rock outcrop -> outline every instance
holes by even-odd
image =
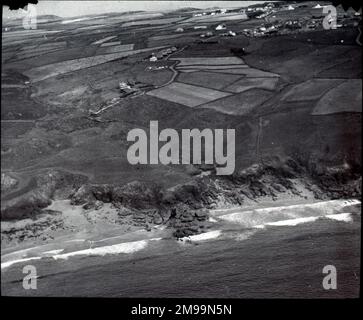
[[[155,183],[150,183],[135,181],[123,185],[105,184],[90,184],[85,176],[54,170],[48,171],[36,178],[36,187],[33,191],[2,210],[2,220],[19,219],[31,216],[35,216],[54,199],[58,198],[62,199],[67,198],[71,199],[71,204],[82,206],[89,218],[107,203],[117,210],[117,218],[114,222],[129,225],[140,226],[149,231],[153,225],[165,225],[174,230],[174,237],[183,237],[201,232],[209,226],[208,217],[208,209],[225,208],[236,206],[241,206],[245,203],[257,202],[261,198],[276,200],[283,195],[306,198],[306,194],[319,199],[360,197],[361,191],[361,180],[360,175],[349,167],[329,167],[324,171],[317,171],[303,165],[291,159],[283,161],[276,159],[271,159],[261,164],[256,164],[227,177],[216,176],[213,172],[213,168],[207,168],[211,174],[205,175],[196,175],[188,182],[166,189]]]
[[[50,169],[35,177],[35,187],[31,190],[20,196],[2,203],[1,210],[1,219],[4,221],[22,219],[30,217],[34,217],[41,212],[41,210],[49,205],[52,199],[64,199],[69,197],[84,184],[87,182],[88,178],[80,174],[76,174],[60,170]]]

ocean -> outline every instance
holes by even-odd
[[[344,207],[337,203],[328,202],[317,205],[291,208],[270,208],[266,220],[266,210],[252,215],[246,211],[235,210],[231,213],[220,212],[214,216],[215,225],[207,233],[178,241],[171,238],[156,238],[119,244],[115,244],[69,252],[58,250],[48,253],[50,257],[2,265],[2,295],[15,296],[130,297],[209,298],[354,298],[359,296],[360,284],[360,259],[361,219],[360,211],[344,212]],[[22,284],[23,276],[22,267],[28,263],[37,267],[37,290],[24,290]],[[326,290],[323,286],[324,273],[323,268],[328,265],[333,265],[337,272],[337,289]]]

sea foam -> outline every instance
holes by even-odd
[[[252,210],[248,210],[231,213],[217,216],[219,219],[239,224],[246,228],[262,228],[267,225],[274,226],[293,226],[302,223],[312,222],[322,217],[348,222],[352,220],[349,215],[338,212],[348,206],[361,204],[359,200],[333,200],[307,204],[302,204],[276,207],[260,208]]]
[[[12,260],[4,262],[1,263],[1,269],[4,269],[14,264],[19,263],[20,263],[33,260],[38,260],[42,258],[40,257],[28,257],[30,258],[26,258],[20,259]]]
[[[215,230],[213,231],[207,232],[195,235],[190,236],[188,237],[184,237],[179,240],[184,241],[196,241],[194,242],[200,241],[204,241],[213,239],[217,238],[221,235],[222,231],[220,230]]]
[[[142,241],[137,241],[117,244],[113,245],[99,247],[86,249],[77,251],[60,254],[53,255],[54,260],[63,259],[68,259],[69,257],[80,256],[101,256],[119,254],[123,253],[127,254],[136,252],[143,249],[147,246],[148,242],[147,240],[140,240]]]
[[[351,213],[339,213],[341,214],[328,215],[324,217],[326,218],[338,221],[347,222],[351,222],[353,221]]]

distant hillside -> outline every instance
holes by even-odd
[[[41,15],[36,18],[41,19],[55,20],[58,20],[63,19],[61,17],[54,15]]]
[[[183,8],[175,10],[172,12],[178,13],[185,12],[196,11],[200,11],[201,9],[190,7],[185,7],[187,8]]]
[[[20,16],[13,17],[9,17],[3,16],[3,25],[7,26],[10,25],[16,25],[20,23],[20,25],[23,18]],[[54,15],[41,15],[37,16],[37,21],[40,22],[45,20],[50,21],[57,21],[62,19],[61,17]]]

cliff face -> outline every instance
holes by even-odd
[[[81,205],[88,210],[96,208],[104,203],[111,203],[120,209],[120,215],[129,216],[134,224],[148,227],[153,224],[164,224],[175,229],[174,236],[181,237],[198,233],[208,226],[208,209],[225,208],[257,202],[261,199],[277,200],[281,197],[327,199],[361,197],[361,178],[359,172],[347,167],[331,167],[324,171],[318,171],[307,168],[291,159],[281,162],[274,158],[263,165],[255,165],[240,171],[228,178],[215,176],[213,172],[209,175],[198,174],[190,183],[177,185],[168,189],[163,189],[157,184],[148,184],[135,181],[122,186],[84,184],[71,197],[73,205]]]
[[[87,181],[87,177],[79,174],[70,173],[65,171],[51,169],[53,170],[46,170],[42,173],[31,179],[27,186],[23,188],[27,190],[18,190],[21,195],[13,198],[8,201],[3,201],[1,207],[1,220],[3,221],[16,220],[28,218],[35,218],[37,214],[41,213],[43,208],[47,207],[51,202],[52,200],[61,198],[62,199],[70,197],[77,189]]]
[[[156,183],[134,181],[126,184],[90,184],[85,176],[58,170],[48,171],[36,177],[36,188],[21,197],[14,200],[1,209],[2,221],[15,221],[31,217],[34,221],[39,217],[44,218],[44,213],[50,213],[45,208],[55,199],[70,199],[71,205],[82,207],[83,213],[87,219],[92,219],[103,206],[111,206],[116,212],[117,218],[114,223],[124,225],[137,226],[150,230],[152,226],[163,225],[173,229],[173,235],[177,238],[199,233],[209,227],[208,216],[208,209],[224,208],[255,204],[263,200],[273,201],[280,199],[318,199],[359,198],[361,194],[361,180],[359,169],[346,166],[327,167],[324,171],[317,166],[308,167],[291,159],[283,161],[273,158],[264,160],[264,164],[256,164],[237,172],[232,176],[221,177],[215,175],[213,168],[200,168],[190,181],[167,189]]]
[[[18,183],[18,182],[16,179],[5,173],[2,173],[1,176],[1,190],[6,191],[12,190]]]

